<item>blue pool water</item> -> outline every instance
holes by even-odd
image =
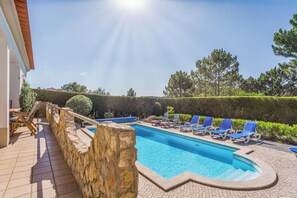
[[[135,124],[136,125],[130,125],[136,130],[136,139],[137,157],[139,162],[164,178],[171,178],[185,172],[191,172],[201,176],[221,180],[249,180],[259,176],[260,174],[258,170],[259,168],[252,162],[246,159],[233,154],[237,149],[188,137],[167,132],[163,130],[153,128]]]
[[[124,117],[114,118],[100,119],[96,119],[97,122],[101,122],[110,121],[117,123],[122,123],[135,122],[137,121],[137,117],[133,116],[129,116],[131,117]]]

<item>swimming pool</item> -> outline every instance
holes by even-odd
[[[102,122],[111,121],[117,123],[121,123],[136,122],[138,120],[136,116],[128,116],[130,117],[126,117],[112,118],[100,119],[96,119],[97,122]]]
[[[220,180],[233,180],[233,181],[254,179],[260,175],[260,169],[252,162],[235,155],[233,154],[239,149],[224,146],[200,140],[166,132],[162,130],[140,125],[131,125],[136,131],[136,147],[138,151],[138,161],[150,169],[163,177],[168,179],[188,171],[204,177]]]
[[[249,155],[253,150],[245,147],[240,147],[235,145],[230,146],[224,143],[218,143],[214,140],[203,140],[196,136],[192,136],[189,134],[179,134],[181,133],[168,130],[162,130],[155,127],[151,127],[140,124],[131,124],[130,126],[134,128],[136,132],[137,161],[135,163],[139,172],[148,179],[154,183],[165,191],[170,190],[189,181],[193,181],[199,183],[215,187],[238,190],[253,190],[266,188],[274,184],[277,180],[277,175],[271,167],[262,161]],[[87,128],[93,133],[96,131],[96,128]]]

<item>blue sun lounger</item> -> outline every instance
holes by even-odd
[[[297,155],[297,147],[291,147],[293,148],[288,148]]]
[[[185,129],[190,129],[192,132],[192,127],[198,126],[200,116],[196,115],[195,114],[192,118],[190,123],[185,123],[184,125],[180,125],[179,127],[180,131],[185,131]]]
[[[222,123],[220,127],[212,131],[211,132],[211,137],[213,138],[215,135],[220,136],[224,139],[226,139],[227,135],[231,132],[232,128],[232,120],[230,119],[223,119]]]
[[[234,141],[236,139],[242,139],[243,137],[245,144],[249,142],[250,138],[255,136],[259,142],[261,136],[260,134],[256,134],[256,131],[257,123],[253,121],[247,121],[245,124],[244,129],[241,131],[236,131],[236,133],[229,136],[232,141]]]
[[[195,134],[195,135],[202,132],[202,135],[206,134],[206,132],[209,132],[212,126],[212,123],[214,118],[212,117],[206,117],[204,120],[203,124],[202,126],[192,127],[193,134]]]

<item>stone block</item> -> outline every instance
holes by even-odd
[[[135,181],[134,180],[134,175],[132,171],[128,169],[122,169],[120,172],[120,185],[122,189],[126,188],[130,188],[133,187]]]
[[[133,152],[130,151],[132,150],[126,149],[125,150],[121,150],[120,155],[119,164],[118,162],[118,167],[120,167],[120,168],[133,166],[134,163],[135,165],[135,161],[133,161],[134,157]]]

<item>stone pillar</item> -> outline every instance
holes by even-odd
[[[9,75],[10,63],[10,52],[7,44],[7,40],[4,38],[0,38],[0,148],[8,146],[9,142],[9,85],[10,79],[9,81],[10,73]]]
[[[71,115],[67,113],[70,111],[72,112],[73,110],[69,108],[65,107],[60,109],[62,110],[61,111],[63,110],[64,113],[63,114],[65,121],[65,128],[70,127],[75,128],[75,124],[74,117]]]
[[[19,65],[16,61],[18,60],[13,60],[13,61],[10,65],[10,99],[12,102],[12,108],[18,108],[20,107],[19,103],[19,99],[21,88],[21,73]]]

